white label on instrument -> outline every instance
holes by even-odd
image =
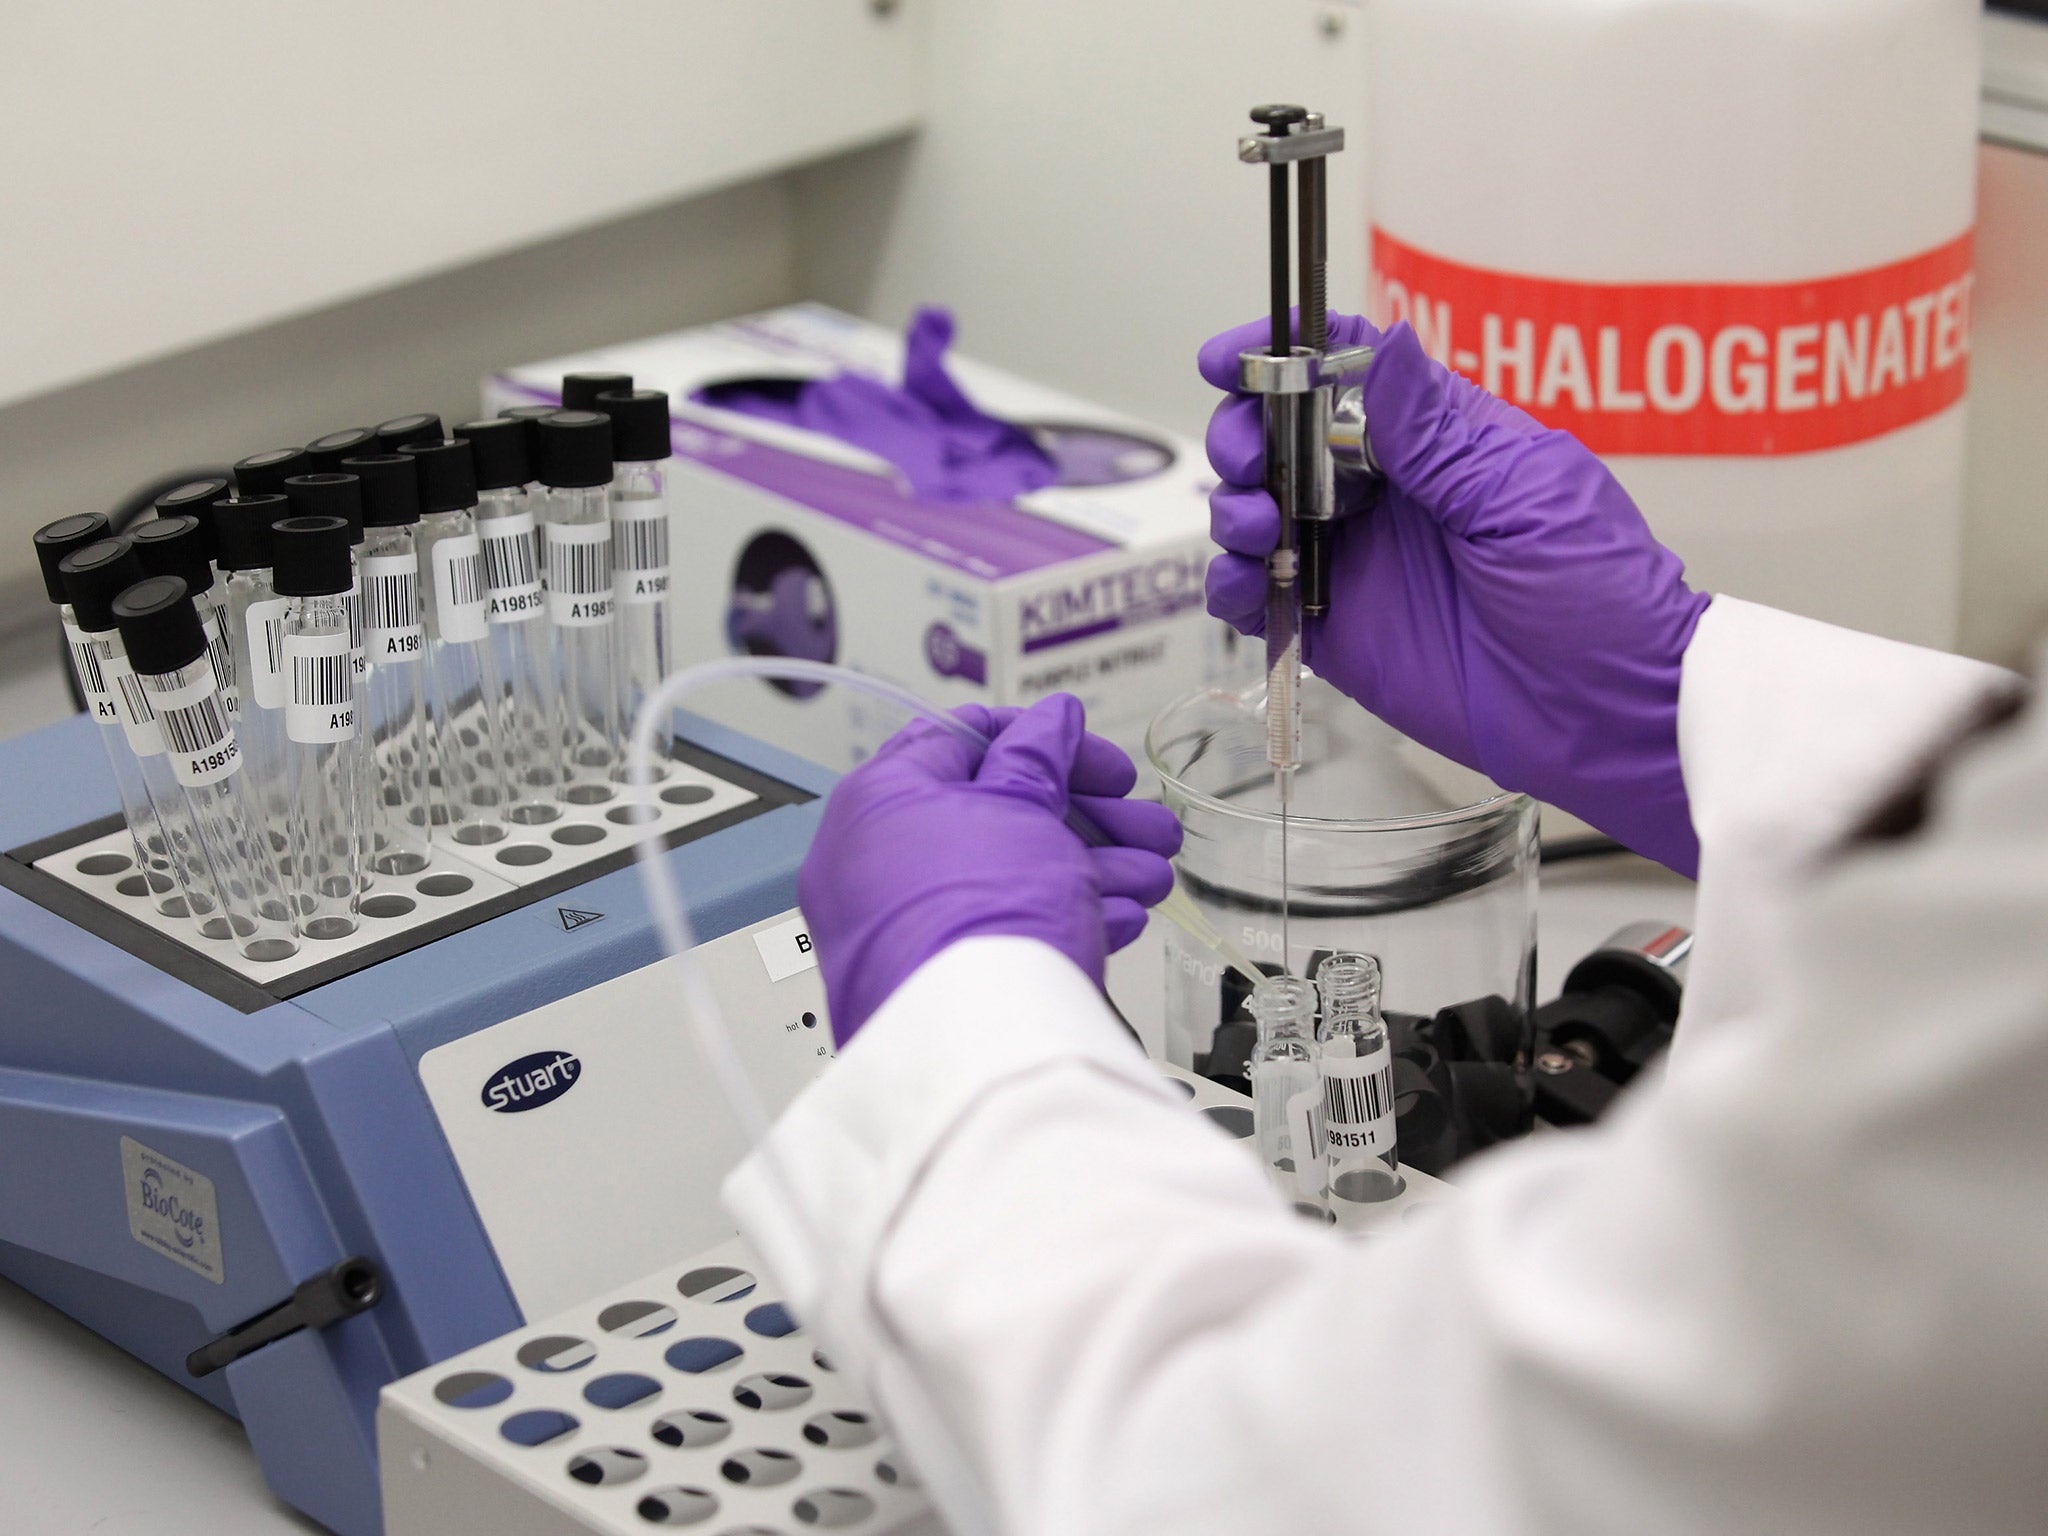
[[[418,657],[423,647],[423,631],[419,603],[417,559],[413,554],[368,556],[361,565],[364,615],[364,647],[371,664],[382,664]]]
[[[110,648],[103,657],[103,673],[116,694],[121,722],[132,751],[139,757],[152,757],[164,753],[164,743],[148,694],[124,653]]]
[[[1317,1088],[1309,1088],[1289,1098],[1285,1107],[1293,1158],[1295,1193],[1299,1200],[1320,1204],[1325,1190],[1326,1180],[1320,1119],[1320,1094]]]
[[[607,522],[584,524],[548,524],[542,527],[546,557],[548,613],[553,624],[568,627],[607,625],[612,620],[613,586],[611,555],[611,525]]]
[[[805,918],[799,916],[774,927],[754,934],[754,941],[771,982],[779,982],[803,971],[815,968],[818,962]]]
[[[225,613],[210,601],[202,600],[199,606],[210,666],[227,720],[231,725],[238,714],[238,698],[231,651],[227,638]]]
[[[174,773],[181,784],[197,788],[229,778],[240,766],[239,749],[215,682],[209,671],[183,687],[159,691],[151,687],[151,698]]]
[[[1368,1153],[1387,1156],[1396,1148],[1396,1119],[1391,1080],[1391,1053],[1384,1043],[1363,1057],[1333,1057],[1326,1045],[1323,1060],[1324,1118],[1328,1150],[1333,1157]]]
[[[652,497],[613,502],[611,520],[615,594],[618,602],[625,605],[654,604],[666,598],[670,574],[669,529],[664,498]]]
[[[446,642],[473,643],[484,639],[489,632],[488,597],[479,538],[474,532],[445,538],[433,545],[432,560],[438,638]]]
[[[105,643],[87,634],[72,621],[65,621],[63,625],[70,649],[73,667],[86,703],[86,710],[100,724],[116,724],[121,722],[121,708],[103,667],[107,649]]]
[[[202,1174],[124,1135],[119,1140],[130,1232],[135,1241],[218,1285],[226,1280],[215,1183]]]
[[[349,637],[344,630],[328,634],[286,636],[284,658],[289,681],[286,723],[288,739],[302,744],[320,744],[353,738],[356,726],[354,677]]]
[[[546,607],[540,575],[536,525],[533,512],[525,510],[480,521],[478,525],[489,593],[490,622],[502,624],[520,623],[540,615]]]
[[[286,703],[283,626],[285,602],[281,597],[253,603],[245,612],[252,674],[250,691],[258,708],[281,709]]]

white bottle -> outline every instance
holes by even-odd
[[[1375,0],[1368,196],[1375,236],[1369,314],[1414,321],[1433,354],[1600,451],[1699,585],[1928,645],[1952,644],[1956,630],[1979,69],[1979,4],[1961,0]]]

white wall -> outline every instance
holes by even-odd
[[[1268,100],[1302,101],[1358,135],[1365,119],[1364,29],[1357,6],[1296,0],[943,0],[930,17],[926,129],[912,142],[796,174],[804,284],[815,296],[893,324],[921,300],[950,302],[963,318],[962,349],[1164,423],[1199,433],[1214,399],[1192,372],[1193,349],[1204,336],[1262,312],[1266,285],[1264,174],[1234,158],[1249,106]],[[1337,308],[1363,308],[1365,241],[1361,143],[1332,163],[1332,302]]]

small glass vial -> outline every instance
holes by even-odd
[[[1324,1089],[1323,1114],[1332,1211],[1340,1226],[1354,1226],[1370,1207],[1398,1196],[1406,1186],[1398,1170],[1390,1040],[1380,1006],[1382,975],[1376,957],[1339,951],[1324,958],[1315,977],[1323,1013],[1319,1031]]]
[[[1328,1211],[1321,1117],[1322,1095],[1319,1052],[1314,1035],[1317,1002],[1315,985],[1304,978],[1284,975],[1269,977],[1254,990],[1247,1005],[1258,1027],[1258,1037],[1247,1066],[1253,1092],[1255,1134],[1259,1155],[1276,1189],[1302,1214],[1326,1222]]]
[[[199,615],[222,702],[232,726],[239,711],[236,679],[227,637],[224,588],[215,579],[206,531],[197,516],[160,512],[156,518],[137,524],[130,538],[146,574],[174,576],[183,581]]]
[[[248,961],[272,963],[290,958],[299,948],[290,907],[253,804],[245,794],[238,745],[221,694],[202,617],[181,578],[159,574],[128,587],[114,602],[113,611],[132,667],[147,693],[165,743],[165,756],[184,795],[201,853],[212,874],[231,942]]]
[[[189,910],[186,897],[178,882],[169,848],[148,795],[140,764],[122,732],[120,707],[106,672],[104,643],[83,630],[67,595],[58,564],[68,553],[107,539],[109,524],[100,514],[80,514],[55,521],[36,531],[34,542],[48,597],[58,608],[74,671],[87,712],[96,722],[116,785],[138,868],[159,911],[174,916]]]
[[[429,864],[435,834],[429,771],[433,756],[423,598],[416,532],[420,517],[415,464],[405,455],[369,454],[343,460],[339,471],[358,480],[366,536],[357,575],[363,596],[367,672],[362,730],[368,754],[371,789],[372,867],[378,874],[415,874]]]
[[[469,443],[478,487],[477,525],[489,594],[491,642],[506,690],[501,708],[499,738],[506,754],[507,819],[528,825],[550,822],[561,815],[562,755],[555,745],[556,695],[552,631],[546,618],[546,599],[540,573],[536,494],[529,494],[531,429],[522,421],[502,417],[463,423],[454,428],[458,439]]]
[[[192,516],[199,522],[201,542],[213,570],[214,590],[223,634],[227,633],[225,618],[225,575],[218,563],[216,535],[213,523],[214,504],[233,496],[231,482],[221,475],[187,482],[156,498],[154,505],[156,516],[161,519],[184,515]]]
[[[283,485],[293,516],[328,516],[341,518],[349,527],[351,582],[345,598],[351,644],[350,654],[359,712],[357,742],[365,761],[357,782],[362,799],[359,824],[368,829],[374,851],[380,812],[376,766],[373,755],[369,711],[368,666],[365,643],[363,562],[365,532],[360,481],[352,473],[312,472],[287,478]],[[372,877],[373,864],[367,861],[359,872],[366,886]]]
[[[346,596],[352,578],[348,523],[335,517],[286,517],[273,528],[273,579],[284,602],[284,659],[288,691],[285,709],[290,802],[288,833],[291,886],[299,929],[309,940],[337,939],[356,931],[360,895],[368,862],[368,828],[362,823],[364,755],[358,743],[359,725]]]
[[[489,596],[476,520],[477,492],[470,445],[460,439],[410,443],[406,450],[417,474],[421,516],[414,533],[421,566],[420,590],[428,655],[427,699],[433,723],[433,758],[428,774],[439,786],[433,802],[436,822],[448,822],[454,841],[466,844],[493,843],[505,837],[505,757],[496,733],[504,687],[490,643]]]
[[[192,918],[206,937],[226,939],[233,935],[221,911],[221,898],[192,821],[185,796],[168,760],[164,738],[148,693],[130,665],[114,614],[114,600],[146,576],[128,540],[108,539],[72,550],[59,561],[58,572],[81,635],[90,642],[106,688],[114,699],[120,733],[143,781],[181,899],[174,903],[158,901],[158,910],[166,916]]]
[[[644,701],[657,690],[669,667],[671,639],[669,630],[670,528],[667,489],[671,454],[669,396],[658,389],[601,394],[596,407],[611,418],[615,467],[610,504],[615,614],[613,626],[620,730],[630,734]],[[653,764],[657,778],[667,771],[665,756]],[[615,768],[615,776],[624,778],[624,761]]]
[[[275,591],[271,572],[272,525],[290,512],[283,494],[225,498],[212,506],[216,562],[224,574],[228,644],[237,695],[235,721],[244,777],[277,860],[285,859],[289,796],[286,780],[285,675],[283,663],[283,600]]]
[[[541,525],[550,624],[554,632],[559,709],[557,729],[567,783],[561,793],[569,801],[588,803],[610,798],[609,774],[623,760],[613,642],[614,604],[610,491],[613,474],[610,420],[596,411],[560,411],[534,422],[539,455],[535,473],[546,488]]]

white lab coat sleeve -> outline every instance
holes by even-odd
[[[1856,1530],[1862,1536],[2040,1530],[2047,1505],[2048,1164],[2036,1129],[2048,1090],[2048,727],[2039,718],[1967,759],[1951,776],[1929,831],[1907,843],[1795,869],[1756,957],[1777,984],[1715,1026],[1688,1060],[1591,1129],[1536,1137],[1468,1163],[1456,1192],[1389,1235],[1352,1242],[1292,1217],[1248,1157],[1152,1081],[1082,977],[1057,954],[1022,941],[969,940],[930,962],[895,995],[727,1186],[734,1213],[832,1350],[868,1383],[927,1475],[978,1488],[993,1529],[1039,1536],[1228,1536],[1273,1532],[1576,1536]],[[1904,732],[1883,744],[1900,767],[1926,744]]]

